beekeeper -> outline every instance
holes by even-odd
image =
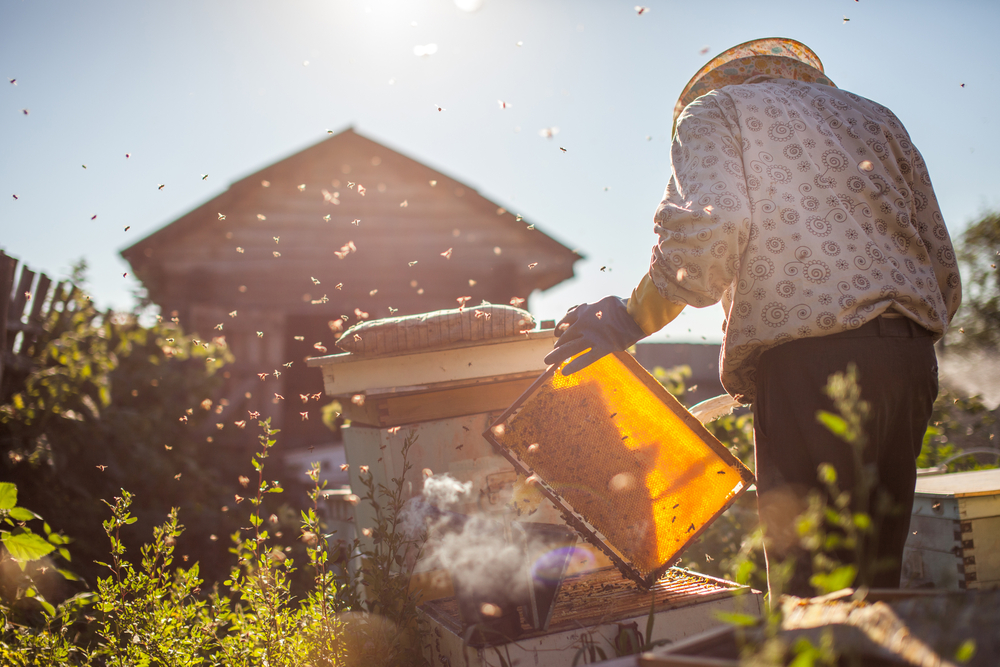
[[[544,361],[555,364],[590,348],[562,371],[572,374],[606,354],[625,349],[671,322],[685,306],[706,307],[721,301],[726,315],[719,371],[725,391],[753,410],[758,504],[765,533],[769,583],[775,593],[775,564],[792,561],[795,570],[781,591],[811,597],[811,557],[799,546],[793,519],[804,509],[809,489],[822,489],[816,468],[826,461],[836,468],[840,489],[855,490],[859,481],[850,445],[817,421],[818,410],[836,411],[824,389],[830,376],[856,365],[862,398],[870,404],[863,463],[874,474],[875,490],[866,507],[876,520],[877,539],[861,567],[875,566],[874,587],[898,587],[915,483],[915,463],[938,389],[934,342],[943,336],[961,301],[961,286],[953,248],[923,159],[899,119],[881,104],[837,88],[824,73],[820,59],[806,46],[791,39],[771,38],[742,43],[714,58],[689,81],[675,107],[670,179],[654,218],[655,243],[649,269],[628,300],[612,296],[571,309],[557,327],[558,342]]]

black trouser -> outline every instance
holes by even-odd
[[[821,462],[834,465],[840,490],[854,491],[858,478],[852,446],[834,434],[816,419],[818,410],[836,412],[831,399],[823,392],[830,375],[845,371],[852,361],[857,367],[862,399],[870,403],[863,462],[874,467],[877,477],[874,491],[867,499],[867,510],[874,520],[876,535],[864,560],[881,563],[870,586],[895,588],[899,586],[902,553],[909,526],[916,475],[916,462],[938,390],[937,363],[930,333],[907,318],[878,317],[855,330],[823,337],[796,340],[770,349],[761,356],[757,371],[756,398],[753,408],[758,505],[764,530],[770,589],[775,592],[774,568],[779,562],[794,562],[794,572],[781,592],[808,598],[816,593],[808,582],[813,568],[810,554],[800,547],[795,518],[805,509],[810,489],[826,493],[816,474]],[[880,498],[891,502],[892,512],[879,512]],[[837,553],[842,563],[854,559],[854,553]],[[853,508],[861,507],[860,499],[852,493]]]

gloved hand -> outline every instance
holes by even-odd
[[[568,364],[561,372],[565,375],[569,375],[589,365],[609,353],[626,349],[647,335],[628,313],[626,300],[613,296],[607,296],[595,303],[578,305],[568,311],[556,327],[555,334],[559,337],[554,348],[544,359],[545,364],[557,364],[589,348],[590,351]]]

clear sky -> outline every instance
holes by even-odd
[[[103,307],[129,308],[137,285],[117,252],[221,192],[232,182],[348,126],[464,182],[588,257],[577,265],[577,278],[532,298],[535,315],[557,318],[571,305],[614,293],[625,297],[647,268],[653,239],[651,220],[669,173],[669,137],[673,104],[687,80],[713,55],[737,43],[764,36],[791,36],[815,49],[836,84],[894,109],[926,158],[949,227],[954,236],[987,207],[1000,207],[1000,133],[992,124],[1000,102],[996,58],[1000,3],[851,0],[750,2],[641,0],[650,10],[638,14],[635,0],[237,0],[103,1],[0,0],[0,248],[52,276],[65,276],[72,261],[87,257],[92,297]],[[720,341],[721,308],[689,309],[657,339]],[[554,126],[559,133],[547,140],[538,131]],[[432,43],[437,52],[421,56],[414,53]]]

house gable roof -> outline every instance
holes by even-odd
[[[405,293],[415,281],[450,293],[466,282],[466,292],[478,282],[508,283],[512,294],[525,298],[533,289],[546,289],[573,276],[573,265],[581,256],[459,181],[355,132],[350,128],[233,183],[227,190],[121,252],[158,304],[191,298],[191,278],[216,285],[221,295],[232,293],[227,281],[241,283],[260,281],[259,296],[272,289],[272,303],[286,303],[290,293],[276,288],[284,282],[318,279],[323,284],[347,286],[352,275],[362,280],[355,292]],[[221,302],[207,290],[196,298]],[[355,249],[339,260],[337,254],[345,247]],[[329,293],[325,286],[314,291]]]

